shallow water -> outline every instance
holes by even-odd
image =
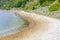
[[[6,35],[9,34],[15,33],[16,30],[17,32],[19,27],[20,29],[24,27],[21,26],[24,24],[24,20],[20,17],[12,12],[8,12],[3,10],[0,10],[0,36],[2,36],[6,34]]]

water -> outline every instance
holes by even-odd
[[[3,36],[9,34],[16,33],[14,32],[18,31],[18,27],[20,29],[24,28],[21,26],[24,24],[24,20],[23,19],[12,12],[8,12],[3,10],[0,10],[0,36]]]

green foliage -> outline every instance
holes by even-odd
[[[56,0],[0,0],[0,9],[7,9],[8,10],[13,8],[25,10],[34,10],[40,8],[42,6],[43,7],[48,6],[54,2]],[[55,11],[60,9],[60,4],[56,4],[52,5],[49,9],[48,7],[49,11]],[[60,0],[57,1],[60,3]]]
[[[38,3],[33,1],[30,1],[24,8],[24,10],[34,10],[38,8]]]
[[[57,1],[60,3],[60,0]]]
[[[55,11],[60,9],[60,3],[56,3],[52,5],[49,9],[49,11]]]
[[[38,0],[41,6],[47,6],[56,0]]]
[[[26,3],[28,0],[10,0],[8,1],[4,3],[5,2],[1,3],[1,7],[0,8],[3,9],[7,9],[16,8],[23,7]],[[1,0],[1,1],[2,1],[3,0]],[[3,5],[2,6],[2,4],[3,4]]]

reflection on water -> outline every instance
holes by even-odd
[[[16,31],[18,30],[13,30],[11,29],[15,29],[22,28],[23,23],[24,25],[24,20],[23,19],[12,12],[8,12],[6,11],[0,10],[0,36],[4,35],[2,34],[8,34],[10,32],[11,33],[15,32]],[[14,32],[11,32],[11,30],[12,30]],[[8,33],[7,33],[7,32],[8,32]]]

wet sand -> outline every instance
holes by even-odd
[[[41,38],[42,36],[48,32],[52,31],[53,29],[54,31],[57,25],[59,21],[60,23],[60,21],[57,20],[57,22],[55,19],[43,16],[40,15],[40,18],[39,16],[37,20],[37,16],[34,15],[34,18],[33,16],[28,14],[26,15],[25,16],[25,12],[24,14],[18,14],[21,15],[22,18],[26,19],[30,22],[30,26],[29,24],[28,28],[25,29],[20,31],[19,33],[18,31],[18,33],[7,36],[0,38],[0,40],[35,40],[33,39],[37,40],[37,38]],[[23,15],[24,15],[24,16],[23,17]],[[28,15],[28,16],[27,17],[27,15]],[[32,19],[32,17],[33,17],[33,18]],[[35,19],[36,19],[36,20],[35,21]],[[38,19],[39,19],[39,20],[38,21]],[[56,23],[57,23],[57,24],[56,25]],[[52,25],[49,25],[50,24]]]

